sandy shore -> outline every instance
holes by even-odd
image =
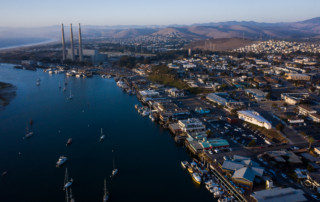
[[[34,46],[39,46],[49,44],[54,44],[58,42],[58,40],[56,39],[49,39],[51,40],[42,41],[44,42],[33,43],[21,45],[12,46],[1,48],[0,47],[0,52],[2,52],[16,50],[24,48],[26,48]]]

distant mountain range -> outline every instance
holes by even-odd
[[[84,37],[115,38],[133,38],[141,36],[160,36],[173,35],[192,40],[198,40],[211,38],[215,39],[228,38],[245,38],[253,40],[262,39],[308,39],[306,38],[320,39],[320,17],[298,22],[284,23],[263,23],[251,21],[234,21],[185,25],[157,26],[159,25],[145,26],[134,25],[128,26],[94,26],[86,25],[82,26],[82,32]],[[42,37],[61,39],[61,30],[60,26],[49,26],[51,27],[29,28],[18,28],[0,27],[0,38]],[[66,38],[70,38],[68,36],[69,27],[65,26]],[[74,26],[74,35],[77,36],[77,26]]]

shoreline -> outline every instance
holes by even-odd
[[[0,81],[0,111],[4,109],[7,105],[9,105],[12,100],[13,100],[16,95],[16,86],[13,85],[9,83],[7,83]]]
[[[60,40],[55,39],[51,39],[49,40],[48,40],[40,42],[26,44],[20,45],[16,45],[0,48],[0,52],[5,51],[9,51],[17,49],[26,48],[32,47],[33,46],[37,46],[49,44],[58,42]]]

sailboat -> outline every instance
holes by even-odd
[[[64,182],[64,188],[63,189],[65,190],[69,188],[72,184],[73,183],[73,179],[72,178],[69,180],[68,181],[68,176],[67,167],[66,170]]]
[[[107,202],[109,200],[110,194],[106,186],[106,178],[104,181],[104,191],[103,202]]]
[[[39,77],[36,83],[37,86],[41,85],[40,84],[40,79]]]
[[[26,134],[24,138],[22,139],[27,139],[31,137],[31,135],[32,137],[34,133],[32,132],[33,131],[29,132],[28,125],[26,129]]]
[[[104,140],[102,139],[105,139],[105,135],[103,133],[103,129],[101,127],[101,134],[99,142],[100,140],[100,142]]]
[[[115,166],[115,161],[113,157],[113,168],[112,173],[110,177],[111,178],[117,175],[118,174],[118,170]]]
[[[70,94],[68,98],[69,100],[73,99],[73,96],[70,89]]]

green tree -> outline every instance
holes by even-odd
[[[284,125],[281,123],[280,123],[276,125],[276,129],[279,131],[282,131],[284,129]]]
[[[210,137],[214,134],[213,133],[210,129],[206,131],[207,136]]]
[[[256,141],[254,139],[252,140],[251,141],[248,145],[248,147],[252,147],[256,146]]]
[[[309,136],[308,139],[309,145],[309,149],[310,151],[311,147],[315,140],[313,137]]]

